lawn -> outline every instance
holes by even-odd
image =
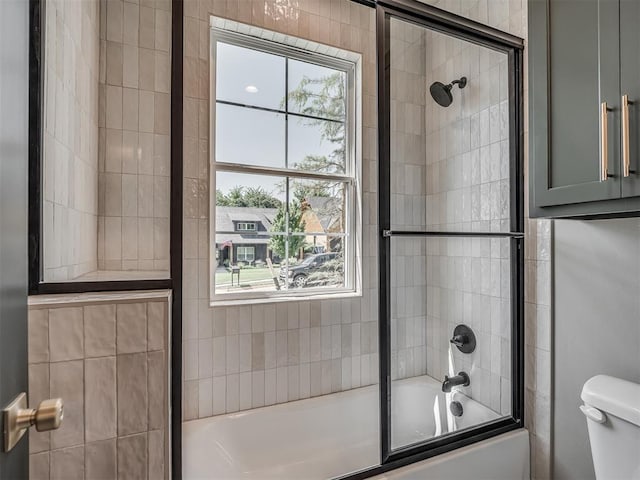
[[[240,270],[240,283],[242,284],[267,280],[271,279],[272,275],[270,270],[267,266],[263,268],[249,268]],[[231,285],[231,273],[225,268],[217,268],[215,276],[215,282],[218,286],[227,284]],[[277,275],[279,272],[279,267],[274,267],[274,271]],[[234,283],[237,283],[237,276],[234,276]]]

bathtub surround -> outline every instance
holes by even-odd
[[[30,479],[133,478],[155,480],[169,477],[168,382],[169,362],[168,356],[169,308],[172,296],[167,290],[149,292],[82,295],[31,296],[29,310],[29,404],[34,405],[47,398],[62,397],[65,403],[65,417],[61,429],[51,432],[29,432]]]
[[[170,84],[171,2],[167,0],[155,0],[140,3],[126,0],[101,0],[99,104],[100,108],[99,126],[100,152],[99,161],[98,270],[116,271],[121,270],[169,271],[170,123]]]
[[[377,382],[377,235],[377,183],[374,10],[348,1],[281,2],[274,0],[230,1],[213,0],[207,5],[191,0],[185,0],[185,59],[184,137],[185,175],[184,288],[185,300],[183,325],[184,385],[184,419],[192,419],[311,396],[311,363],[320,361],[314,392],[327,393],[351,386],[365,385],[366,377],[372,384]],[[364,131],[363,195],[364,217],[363,237],[365,293],[361,300],[336,300],[210,308],[209,303],[208,216],[209,106],[208,93],[209,15],[214,15],[363,53]],[[531,435],[531,476],[535,479],[549,479],[550,425],[550,270],[551,223],[544,220],[526,220],[525,258],[526,388],[526,425]],[[429,0],[429,4],[526,38],[527,19],[525,0],[492,1]],[[320,329],[308,344],[316,360],[306,362],[307,326]],[[456,76],[450,72],[433,80],[448,81]],[[456,91],[453,108],[467,91]],[[261,369],[263,358],[271,368]],[[525,123],[525,143],[529,139]],[[415,193],[422,195],[422,185]],[[423,86],[425,96],[428,83]]]
[[[185,173],[183,354],[184,358],[184,419],[193,419],[326,394],[377,383],[378,367],[376,193],[377,189],[375,43],[375,11],[348,0],[312,2],[249,1],[231,2],[215,0],[205,6],[191,0],[185,3],[184,114],[184,143]],[[233,20],[362,54],[362,144],[357,146],[361,152],[363,215],[362,263],[363,297],[220,307],[210,307],[209,288],[209,115],[209,28],[211,15]]]
[[[98,168],[98,83],[100,50],[98,37],[100,16],[98,1],[69,2],[61,0],[47,2],[44,38],[44,115],[42,125],[43,179],[43,220],[45,241],[44,248],[44,277],[51,281],[65,281],[95,270],[97,266],[97,228],[98,204],[97,200]]]
[[[43,231],[44,281],[49,282],[107,280],[137,278],[167,278],[169,269],[170,125],[170,84],[171,0],[150,0],[141,3],[124,0],[90,0],[75,2],[53,0],[47,3],[43,43],[44,96],[43,117]],[[127,270],[127,274],[109,273]]]

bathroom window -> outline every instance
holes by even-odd
[[[309,50],[300,50],[288,36],[278,43],[273,32],[259,31],[267,40],[229,30],[228,20],[222,28],[212,27],[212,107],[212,172],[211,273],[213,302],[298,298],[314,295],[358,294],[356,248],[359,232],[356,154],[356,60],[351,62],[345,52],[316,44]]]

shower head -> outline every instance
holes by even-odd
[[[443,107],[447,107],[451,105],[453,98],[451,91],[453,87],[453,85],[458,84],[459,88],[461,89],[465,87],[467,83],[467,77],[462,77],[458,80],[453,80],[450,84],[446,85],[442,83],[437,81],[431,84],[430,89],[430,93],[432,97],[439,105]]]

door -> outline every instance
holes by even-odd
[[[530,98],[534,205],[540,207],[595,201],[619,198],[621,193],[619,127],[620,119],[619,72],[618,44],[619,0],[532,0],[529,6],[530,18],[531,94]],[[609,173],[600,179],[604,169]],[[605,101],[607,110],[603,111]]]
[[[19,393],[27,391],[27,213],[28,101],[29,19],[29,3],[21,0],[2,0],[0,4],[0,409],[10,403]],[[28,477],[28,444],[26,435],[9,453],[0,453],[0,479],[22,479]]]
[[[622,197],[640,196],[640,58],[637,53],[640,48],[640,32],[637,25],[640,20],[640,3],[636,0],[620,0],[620,7],[620,96],[623,104],[625,94],[628,102],[621,117],[621,146],[623,166]]]

